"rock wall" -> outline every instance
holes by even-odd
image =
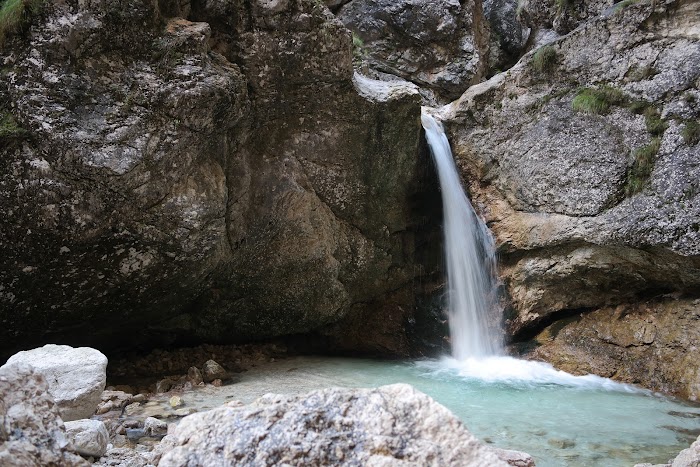
[[[699,4],[696,0],[681,0],[662,3],[621,4],[604,15],[589,20],[566,36],[525,56],[514,68],[468,90],[458,101],[437,111],[447,123],[456,154],[476,204],[497,237],[504,284],[513,307],[507,314],[507,330],[517,340],[527,339],[552,322],[571,313],[628,303],[641,303],[651,297],[667,295],[697,297],[700,286],[700,233],[697,220],[700,213],[698,121],[700,114],[700,35],[697,31]],[[689,394],[679,379],[676,386],[669,390]],[[608,352],[593,345],[586,355]],[[687,329],[686,341],[692,341],[695,324]],[[561,364],[551,352],[538,354]],[[662,316],[673,303],[656,309]],[[676,356],[692,348],[678,347]]]
[[[1,132],[0,211],[5,226],[0,233],[0,341],[4,350],[54,339],[106,348],[192,341],[231,342],[310,332],[362,313],[365,324],[383,320],[372,310],[395,309],[394,338],[381,346],[389,352],[407,354],[411,347],[405,328],[415,311],[414,279],[436,267],[419,263],[416,251],[438,225],[425,225],[430,214],[420,204],[427,156],[420,158],[419,93],[411,86],[380,83],[353,75],[350,32],[320,3],[311,0],[283,1],[125,2],[111,0],[50,2],[33,18],[31,28],[10,38],[3,52],[2,116],[14,130]],[[371,342],[354,350],[377,350]]]

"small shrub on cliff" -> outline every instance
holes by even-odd
[[[688,145],[694,145],[700,142],[700,122],[696,121],[687,121],[684,127],[681,132],[681,135],[684,141]]]
[[[608,112],[611,106],[615,105],[619,105],[623,103],[625,99],[624,94],[619,90],[610,86],[605,85],[597,88],[584,88],[575,96],[572,102],[572,108],[576,111],[595,114],[604,114]]]
[[[626,189],[625,190],[628,197],[641,191],[641,190],[648,179],[653,169],[655,160],[661,145],[661,138],[654,137],[648,145],[641,147],[634,151],[634,160],[631,168],[628,174]]]
[[[2,47],[7,36],[21,28],[30,14],[36,13],[45,0],[1,0],[3,5],[0,8],[0,47]]]
[[[651,135],[658,136],[662,135],[665,131],[667,129],[668,125],[660,116],[657,110],[652,107],[648,107],[644,112],[646,126],[647,130]]]
[[[532,66],[536,72],[542,74],[553,70],[557,63],[558,59],[556,51],[552,46],[545,46],[536,51],[532,60]]]

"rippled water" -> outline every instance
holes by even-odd
[[[268,364],[245,373],[233,384],[219,388],[211,387],[182,395],[186,406],[207,409],[234,399],[248,403],[266,392],[296,394],[327,387],[373,387],[401,382],[413,385],[450,409],[481,439],[496,446],[525,451],[534,456],[538,466],[629,466],[641,462],[664,463],[691,444],[700,431],[700,407],[692,406],[596,376],[575,377],[553,369],[549,365],[517,360],[507,357],[461,362],[450,359],[400,362],[304,357],[299,357]]]

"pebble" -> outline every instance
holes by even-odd
[[[174,408],[182,406],[183,404],[181,397],[177,396],[172,396],[169,400],[170,406]]]

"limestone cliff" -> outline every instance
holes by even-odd
[[[676,0],[664,2],[623,2],[586,21],[569,34],[524,56],[514,68],[468,90],[458,101],[439,110],[448,125],[456,155],[468,181],[471,194],[497,238],[504,282],[512,307],[507,317],[508,332],[518,340],[526,339],[560,317],[611,305],[644,303],[649,297],[672,301],[681,296],[697,297],[700,290],[700,153],[698,121],[700,117],[700,4],[695,0]],[[697,322],[693,321],[674,353],[697,352]],[[581,343],[579,356],[584,360],[606,351]],[[578,329],[607,318],[603,312],[583,318]],[[660,388],[670,386],[653,377],[639,377],[638,382]],[[678,385],[672,390],[697,396],[697,387]],[[616,375],[591,364],[586,371]],[[539,352],[554,362],[563,361],[549,352]],[[662,305],[650,313],[664,314],[669,305]],[[674,321],[659,316],[658,320],[673,326]]]
[[[353,341],[352,350],[407,354],[415,315],[415,279],[427,271],[416,250],[438,223],[425,221],[430,214],[421,207],[426,159],[419,158],[419,95],[414,87],[381,83],[353,75],[351,34],[321,3],[311,0],[169,2],[165,1],[74,0],[45,3],[27,26],[8,38],[2,53],[2,117],[12,129],[2,133],[0,184],[0,251],[0,341],[4,350],[54,339],[104,347],[198,341],[231,342],[318,331],[336,340],[335,328],[324,328],[347,318],[389,336],[383,340]]]

